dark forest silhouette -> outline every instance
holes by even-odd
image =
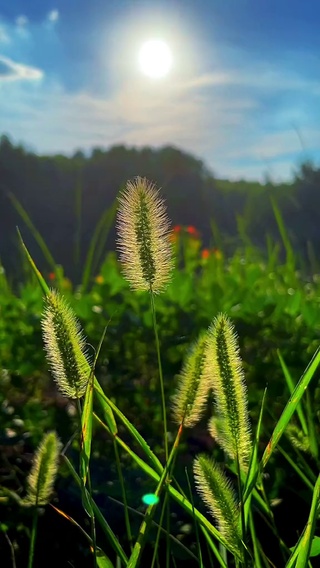
[[[139,149],[116,146],[106,151],[98,148],[92,150],[90,157],[79,151],[71,157],[57,155],[50,157],[37,155],[20,146],[14,146],[6,135],[0,139],[0,259],[9,273],[17,271],[21,262],[17,239],[16,226],[20,228],[31,252],[41,268],[46,270],[46,264],[39,248],[12,203],[11,194],[19,201],[46,242],[56,261],[64,266],[67,275],[76,278],[85,257],[96,226],[104,211],[112,205],[119,191],[128,179],[138,175],[145,176],[156,183],[166,201],[170,218],[173,224],[192,225],[198,229],[206,246],[215,246],[210,220],[218,227],[227,247],[236,247],[244,233],[259,247],[265,246],[266,233],[278,240],[279,234],[270,202],[270,196],[274,197],[279,204],[288,231],[296,250],[303,251],[309,241],[316,251],[320,246],[319,200],[320,170],[309,163],[302,165],[291,184],[274,185],[270,182],[264,184],[241,181],[233,182],[216,179],[200,160],[174,147],[164,147],[158,150],[147,147]],[[115,248],[115,232],[112,228],[106,245],[109,250]]]

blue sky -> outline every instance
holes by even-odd
[[[162,146],[172,144],[196,155],[219,177],[261,179],[267,174],[276,180],[288,179],[303,160],[310,159],[320,165],[320,0],[162,0],[9,0],[0,0],[0,133],[7,133],[14,142],[21,142],[38,153],[72,153],[77,149],[89,150],[95,146],[107,148],[114,144]],[[142,42],[153,37],[162,38],[171,46],[175,63],[167,78],[155,81],[143,76],[138,69],[137,54]]]

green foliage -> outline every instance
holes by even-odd
[[[319,278],[297,270],[298,260],[288,256],[284,262],[270,239],[267,257],[245,239],[245,224],[240,222],[244,245],[233,254],[217,248],[203,249],[198,231],[190,226],[172,230],[171,238],[177,263],[165,294],[158,296],[150,310],[149,297],[142,292],[132,293],[122,275],[114,253],[108,254],[90,285],[74,287],[63,275],[47,275],[60,292],[50,292],[49,310],[58,310],[56,332],[60,352],[68,348],[68,362],[75,357],[85,357],[74,314],[79,318],[93,353],[94,369],[86,362],[86,383],[81,392],[86,395],[81,411],[81,436],[73,404],[59,396],[48,375],[41,340],[42,293],[48,294],[47,284],[29,256],[32,271],[18,287],[13,287],[2,269],[0,273],[0,378],[1,382],[0,423],[4,433],[2,440],[6,458],[3,462],[0,497],[0,507],[9,507],[3,516],[2,533],[17,538],[17,530],[12,522],[10,498],[26,481],[17,464],[25,452],[26,439],[35,447],[46,430],[56,427],[66,446],[64,464],[57,482],[59,506],[56,510],[65,531],[71,523],[85,539],[83,554],[98,565],[148,566],[148,547],[159,540],[155,535],[168,534],[155,554],[164,547],[176,559],[197,563],[195,553],[198,549],[203,567],[211,564],[210,555],[219,566],[250,565],[250,555],[257,566],[304,564],[315,553],[317,538],[319,403],[318,385],[314,378],[320,360],[319,351],[303,373],[318,344],[320,332]],[[199,393],[203,372],[204,349],[209,343],[215,364],[211,374],[219,379],[224,393],[223,400],[215,393],[220,412],[214,423],[217,439],[226,434],[225,421],[231,419],[228,434],[236,444],[236,450],[225,455],[211,441],[207,429],[206,393]],[[254,436],[252,460],[248,451],[243,459],[246,466],[240,473],[237,467],[238,446],[246,437],[238,427],[239,403],[230,403],[230,397],[243,383],[243,372],[240,368],[239,341],[248,390],[241,392],[241,405],[247,422],[247,397]],[[277,505],[280,500],[286,508],[293,502],[305,507],[304,519],[292,522],[296,543],[295,547],[277,518]],[[202,513],[202,504],[195,495],[191,497],[185,471],[196,457],[195,476],[204,499],[218,522],[218,527]],[[178,387],[178,434],[170,420],[163,436],[163,395],[167,403]],[[192,448],[191,435],[183,429],[196,423],[188,413],[197,404],[206,420],[198,422],[193,434],[197,445],[204,435],[208,456],[203,454],[204,448]],[[74,501],[82,502],[90,524],[90,535],[85,531],[87,518],[67,513]],[[154,493],[160,500],[145,511],[141,498],[148,493]],[[209,330],[205,332],[213,316],[220,312],[224,313]],[[266,383],[268,384],[263,416],[260,411]],[[274,539],[276,552],[269,550],[269,536]],[[239,334],[239,340],[232,334],[231,318]],[[75,367],[71,365],[65,378],[69,381]],[[185,525],[190,526],[187,541],[182,530]],[[169,502],[175,516],[165,514]],[[163,393],[159,388],[159,372],[163,379]],[[18,445],[18,458],[9,453]],[[124,521],[131,529],[124,537]],[[236,389],[229,389],[232,381],[238,381]],[[225,477],[232,479],[233,491]],[[22,522],[29,527],[29,519],[25,517]],[[162,518],[171,519],[162,526]],[[283,233],[284,246],[289,242]]]

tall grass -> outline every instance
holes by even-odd
[[[306,394],[320,363],[320,348],[316,352],[296,385],[279,351],[279,363],[291,395],[274,427],[266,447],[261,447],[260,432],[266,410],[263,398],[257,423],[250,424],[247,387],[236,333],[229,317],[224,314],[207,313],[208,324],[186,355],[172,401],[166,398],[162,368],[161,331],[158,325],[157,312],[161,303],[158,293],[179,295],[179,286],[167,289],[172,273],[172,253],[177,243],[171,244],[165,208],[156,189],[144,179],[138,178],[129,183],[120,200],[118,216],[118,234],[120,249],[120,262],[133,290],[148,295],[158,369],[158,386],[162,403],[162,452],[152,449],[133,423],[102,387],[94,371],[107,329],[103,333],[93,361],[87,357],[86,340],[71,307],[61,293],[50,290],[21,239],[23,250],[42,290],[45,307],[42,318],[46,351],[54,377],[63,396],[76,399],[79,416],[79,464],[74,464],[64,450],[61,458],[80,489],[83,507],[90,520],[90,534],[65,512],[56,507],[56,511],[80,530],[86,537],[94,566],[113,568],[146,566],[143,552],[152,528],[158,527],[152,566],[156,563],[162,546],[166,547],[166,566],[177,566],[177,561],[172,550],[169,517],[164,521],[169,504],[174,502],[185,512],[195,530],[196,551],[190,547],[189,553],[195,564],[204,567],[203,558],[213,556],[212,566],[272,567],[268,549],[260,542],[255,522],[258,512],[279,543],[285,568],[309,566],[317,544],[316,529],[319,512],[320,477],[316,478],[306,460],[306,471],[298,463],[290,462],[309,492],[310,511],[303,533],[297,536],[296,544],[290,550],[278,534],[269,497],[265,489],[265,475],[271,458],[277,461],[279,453],[286,454],[280,443],[286,433],[290,439],[299,439],[300,430],[292,430],[291,419],[296,412],[301,431],[313,458],[317,463],[319,451],[313,424],[314,409]],[[115,533],[97,504],[91,480],[91,460],[93,440],[93,424],[108,434],[114,445],[114,454],[122,489],[125,527],[131,541],[128,546]],[[194,458],[192,477],[184,490],[177,481],[175,471],[186,429],[193,428],[208,412],[211,416],[206,430],[221,449],[219,460],[216,455],[200,454]],[[121,470],[118,448],[153,482],[152,498],[145,511],[138,532],[130,529],[130,509],[126,496],[125,472]],[[226,273],[219,258],[209,259],[211,269],[199,276],[198,282],[204,302],[213,281],[223,289],[227,289],[233,264]],[[245,278],[247,291],[251,285],[260,286],[258,271],[244,270],[241,258],[235,255],[232,262],[237,269],[239,288]],[[291,250],[278,209],[273,206],[287,254],[287,270],[284,280],[296,273]],[[188,277],[188,268],[193,269],[193,257],[186,254],[180,292],[181,296]],[[169,412],[177,427],[173,441],[168,436],[167,421]],[[36,526],[34,522],[29,567],[32,568]],[[201,498],[207,514],[195,502],[195,488]],[[293,443],[293,447],[302,457],[305,448]],[[53,486],[46,468],[44,483]],[[100,527],[103,538],[97,539],[96,525]],[[37,499],[33,504],[36,508],[41,504]],[[85,287],[88,282],[87,275],[83,282]],[[160,533],[167,537],[161,542]],[[158,511],[159,522],[154,520]]]

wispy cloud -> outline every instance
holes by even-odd
[[[28,17],[24,15],[20,15],[16,18],[15,22],[18,27],[23,27],[27,25],[29,21]]]
[[[215,89],[213,93],[203,92],[203,85],[211,84],[215,80],[198,76],[187,82],[160,88],[140,81],[123,86],[111,96],[100,98],[86,92],[68,93],[58,84],[35,91],[28,91],[22,98],[20,90],[7,93],[0,102],[6,120],[2,121],[4,129],[10,129],[16,139],[33,145],[36,150],[49,153],[60,152],[72,153],[78,146],[86,149],[99,145],[105,147],[121,143],[138,146],[150,145],[158,147],[167,144],[173,144],[204,158],[207,164],[220,175],[229,175],[235,177],[261,178],[261,172],[271,170],[277,178],[282,170],[285,176],[289,176],[292,170],[292,153],[299,155],[301,149],[298,138],[293,128],[277,133],[260,132],[257,124],[253,124],[249,117],[253,111],[259,110],[259,100],[254,97],[246,96],[231,92],[226,96],[224,90]],[[305,131],[306,146],[311,149],[320,139],[320,130]],[[11,118],[13,114],[16,118],[13,125]],[[233,83],[228,76],[228,84]],[[255,161],[255,166],[249,163]]]
[[[9,44],[10,42],[10,38],[8,33],[4,26],[0,24],[0,44]]]
[[[42,78],[44,74],[40,69],[15,62],[9,58],[0,55],[0,82],[5,81],[30,80],[38,80]]]
[[[54,22],[53,23],[58,21],[60,16],[59,11],[57,9],[53,9],[47,14],[47,18],[50,22]]]

